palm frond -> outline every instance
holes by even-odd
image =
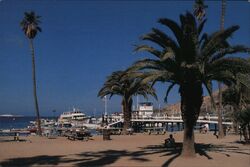
[[[246,47],[242,45],[238,45],[234,46],[231,46],[223,49],[219,51],[220,52],[211,57],[211,61],[209,62],[212,62],[221,58],[225,56],[225,55],[237,53],[243,52],[241,53],[246,53],[250,51],[250,48]]]
[[[226,46],[222,45],[224,44],[224,41],[232,35],[235,31],[239,29],[239,26],[231,26],[230,28],[223,30],[218,31],[212,35],[210,37],[206,43],[204,44],[206,44],[203,49],[202,47],[202,52],[201,54],[205,57],[203,58],[209,59],[209,57],[213,55],[216,51],[218,51]]]
[[[161,62],[159,60],[149,59],[142,59],[144,60],[140,60],[134,63],[129,69],[133,71],[139,70],[150,69],[161,69],[163,68]]]
[[[39,27],[39,24],[42,22],[39,20],[41,17],[36,15],[35,12],[31,11],[32,12],[24,12],[24,17],[23,19],[20,23],[20,25],[22,29],[23,30],[25,35],[30,39],[36,38],[35,37],[37,33],[42,31],[41,27]]]
[[[202,31],[205,24],[207,20],[208,19],[204,19],[200,24],[198,27],[198,31],[197,29],[199,36]]]
[[[145,72],[144,75],[142,82],[145,83],[155,83],[156,81],[165,82],[171,82],[174,74],[170,72],[166,71],[157,70],[153,70],[155,71]]]
[[[178,54],[178,50],[179,46],[178,45],[171,37],[164,33],[160,30],[155,28],[152,28],[153,33],[157,36],[164,42],[166,47],[170,47],[176,54]]]
[[[250,89],[250,73],[244,74],[240,73],[237,75],[237,79],[238,81],[241,85],[242,86],[246,87],[249,91]]]
[[[173,82],[174,83],[171,83],[167,90],[164,100],[166,104],[168,101],[168,96],[173,87],[177,84]]]
[[[147,45],[142,45],[138,46],[135,46],[137,47],[133,50],[136,52],[141,51],[146,51],[154,55],[159,58],[161,58],[161,53],[162,55],[161,51],[159,51],[154,48]]]
[[[245,59],[237,57],[232,57],[228,58],[222,58],[215,61],[211,63],[208,67],[209,67],[208,71],[212,71],[214,73],[221,71],[225,71],[225,70],[230,72],[234,74],[239,73],[244,73],[242,74],[250,73],[250,63],[245,60]]]
[[[222,71],[214,72],[210,73],[210,74],[208,73],[206,77],[206,80],[212,81],[215,80],[213,81],[218,81],[225,84],[225,85],[230,86],[231,86],[231,85],[236,83],[236,79],[235,74],[229,71],[225,71],[221,70]]]
[[[157,21],[163,25],[167,26],[174,34],[177,40],[180,47],[182,47],[183,33],[181,28],[175,21],[165,18],[161,18],[163,19],[160,19]]]

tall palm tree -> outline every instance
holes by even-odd
[[[126,135],[127,133],[127,129],[131,127],[131,121],[132,105],[133,101],[132,97],[137,95],[141,95],[145,97],[146,99],[148,94],[153,96],[153,97],[157,98],[154,88],[152,88],[150,84],[145,83],[141,83],[142,79],[138,78],[132,78],[128,75],[133,72],[125,71],[115,71],[109,76],[108,76],[106,81],[101,89],[98,94],[99,97],[103,97],[107,95],[110,95],[110,99],[113,95],[118,95],[122,97],[122,103],[124,118],[124,122],[123,131]]]
[[[231,113],[233,120],[233,126],[236,133],[237,135],[238,133],[238,122],[237,117],[239,113],[240,112],[244,109],[246,109],[250,103],[250,75],[246,75],[236,74],[236,79],[237,77],[236,83],[232,85],[227,89],[222,92],[222,102],[223,106],[229,105],[233,107],[233,113]]]
[[[159,20],[160,23],[170,29],[173,33],[176,39],[176,41],[159,29],[153,28],[151,33],[142,36],[142,40],[150,41],[157,45],[160,50],[148,45],[140,45],[136,47],[135,51],[147,51],[157,58],[153,59],[144,59],[136,62],[129,68],[132,70],[144,71],[143,82],[150,82],[154,83],[158,81],[171,83],[166,93],[166,98],[170,91],[175,85],[179,85],[179,91],[181,98],[181,107],[182,117],[184,124],[184,134],[182,155],[187,156],[195,156],[194,139],[194,134],[193,129],[198,118],[203,99],[203,90],[202,85],[204,85],[212,98],[212,80],[220,81],[228,84],[235,82],[234,73],[239,72],[245,73],[250,71],[250,65],[244,58],[225,57],[225,55],[241,52],[248,52],[250,48],[240,45],[231,46],[227,40],[235,31],[239,29],[239,26],[232,26],[225,30],[221,30],[209,35],[205,33],[201,36],[201,33],[206,20],[197,26],[195,18],[191,13],[188,12],[184,15],[180,15],[180,19],[181,25],[172,20],[164,18]]]
[[[36,36],[38,32],[41,32],[41,28],[39,26],[40,20],[40,16],[38,16],[32,11],[30,12],[26,12],[24,13],[24,17],[20,24],[21,27],[25,35],[29,40],[31,52],[32,58],[32,70],[33,88],[34,100],[35,104],[35,108],[37,119],[38,130],[38,134],[41,135],[41,127],[39,110],[37,94],[36,88],[37,90],[36,77],[35,58],[34,46],[33,45],[33,40]]]
[[[238,120],[240,124],[241,128],[241,130],[245,139],[246,143],[250,143],[250,108],[247,108],[238,113],[236,117]]]
[[[222,83],[220,82],[218,82],[218,87],[219,91],[218,96],[219,104],[217,109],[218,117],[218,138],[220,139],[224,137],[225,136],[224,133],[222,121]],[[223,30],[224,30],[224,26],[225,14],[226,4],[226,0],[222,0],[221,12],[220,29]]]

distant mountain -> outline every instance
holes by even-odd
[[[170,104],[163,108],[163,112],[165,112],[169,115],[180,115],[181,113],[181,108],[180,110],[181,104],[179,101],[178,103],[172,104]],[[211,97],[209,96],[204,96],[203,99],[203,103],[201,107],[201,114],[212,113],[215,111],[212,111],[211,102]],[[219,91],[217,90],[213,92],[213,97],[215,101],[217,107],[218,103],[218,95]],[[224,90],[227,88],[225,87],[222,89]]]

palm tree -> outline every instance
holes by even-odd
[[[208,6],[204,4],[204,1],[202,0],[195,0],[195,3],[193,9],[193,13],[195,17],[196,17],[199,22],[200,24],[204,18],[206,14],[205,10]]]
[[[166,93],[166,98],[170,91],[175,85],[179,85],[179,91],[181,98],[181,107],[182,117],[184,124],[184,134],[182,155],[187,156],[195,156],[194,139],[194,134],[193,129],[198,118],[203,99],[203,90],[202,85],[204,85],[212,98],[212,80],[220,81],[228,84],[235,82],[234,73],[239,72],[245,73],[250,71],[250,65],[244,58],[225,57],[225,55],[241,52],[246,52],[250,51],[247,47],[240,45],[231,46],[226,39],[239,29],[239,26],[232,26],[225,30],[221,30],[209,35],[205,33],[201,36],[201,33],[206,20],[204,20],[197,26],[195,18],[191,13],[188,12],[184,15],[180,15],[180,19],[181,25],[170,19],[159,19],[159,23],[169,28],[175,36],[176,40],[173,39],[162,31],[158,29],[153,28],[151,33],[142,36],[142,40],[150,41],[157,45],[160,49],[147,45],[140,45],[136,47],[135,51],[147,51],[157,58],[155,59],[147,59],[139,60],[130,67],[131,70],[136,70],[144,72],[143,78],[143,82],[152,82],[153,84],[158,81],[171,83],[170,84]]]
[[[222,121],[222,83],[220,82],[218,82],[218,87],[219,91],[218,96],[219,104],[217,109],[218,117],[218,138],[220,139],[224,137],[225,136],[224,133]],[[223,30],[224,30],[224,26],[225,14],[226,4],[226,0],[222,0],[222,7],[221,14],[220,29]]]
[[[32,58],[32,70],[33,88],[34,100],[35,104],[35,108],[37,119],[38,130],[38,134],[41,135],[41,127],[39,110],[36,87],[37,89],[36,82],[36,76],[35,59],[35,55],[34,51],[33,40],[36,36],[38,32],[41,32],[41,28],[39,26],[40,20],[40,16],[38,16],[32,11],[30,12],[25,12],[24,15],[25,15],[23,19],[20,24],[21,27],[26,37],[29,39],[31,52]]]
[[[242,111],[237,114],[237,118],[240,124],[242,132],[243,132],[243,135],[245,139],[246,143],[250,143],[250,108],[246,108],[246,109]]]
[[[143,84],[141,83],[142,79],[138,78],[132,78],[128,75],[133,72],[129,71],[115,71],[109,76],[108,76],[106,81],[101,89],[98,94],[99,97],[103,97],[107,95],[110,95],[110,99],[113,95],[118,95],[122,97],[122,103],[124,118],[124,123],[123,130],[124,134],[127,134],[127,129],[131,127],[131,121],[132,105],[133,101],[132,97],[137,95],[141,95],[145,97],[146,99],[148,94],[153,96],[153,97],[157,98],[154,88],[150,87],[152,86],[148,84]]]
[[[236,134],[238,134],[238,118],[237,120],[239,113],[243,110],[241,109],[246,109],[250,103],[250,76],[248,75],[246,75],[236,74],[236,79],[237,77],[236,83],[232,85],[227,89],[222,92],[222,102],[223,106],[229,105],[233,107],[233,113],[231,113],[233,120],[234,124],[233,126]]]

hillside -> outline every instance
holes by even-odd
[[[167,113],[169,115],[180,115],[181,111],[180,109],[180,105],[181,105],[179,101],[178,103],[172,104],[170,104],[163,108],[163,112]],[[211,109],[211,100],[210,96],[204,96],[203,99],[203,103],[201,109],[201,114],[204,115],[207,113],[214,113]],[[218,104],[218,95],[219,91],[217,90],[213,92],[213,96],[216,103],[217,106]]]

